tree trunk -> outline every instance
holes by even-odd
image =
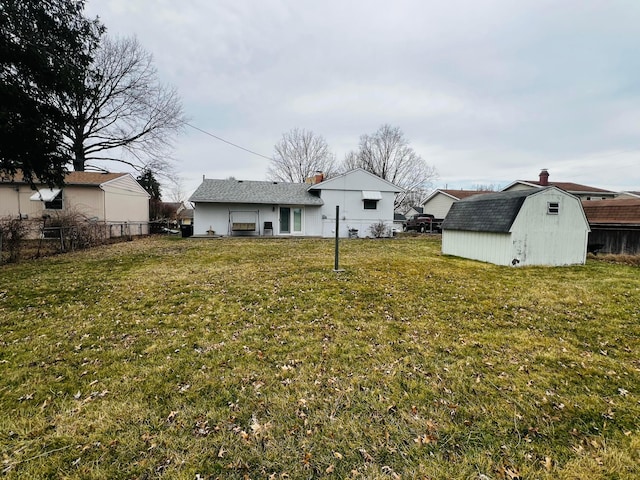
[[[75,171],[85,171],[85,159],[86,161],[83,145],[80,141],[80,143],[76,142],[74,146],[74,150],[73,169]]]

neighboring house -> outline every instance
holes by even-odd
[[[179,225],[193,225],[194,213],[194,209],[186,207],[178,210],[177,215],[177,220]]]
[[[356,169],[324,181],[323,176],[316,176],[311,183],[300,183],[230,180],[205,179],[189,200],[194,204],[194,235],[270,235],[331,237],[335,235],[336,217],[336,206],[339,206],[339,236],[349,237],[349,229],[361,237],[370,236],[369,228],[376,223],[382,222],[390,228],[393,224],[394,214],[393,207],[396,193],[402,191],[398,187],[362,169]]]
[[[183,201],[175,202],[171,202],[157,201],[156,203],[152,202],[152,216],[154,221],[167,225],[178,226],[184,224],[190,224],[189,219],[193,219],[193,210],[190,205]]]
[[[611,199],[617,196],[616,192],[611,191],[598,188],[569,182],[549,182],[549,174],[547,169],[542,169],[539,175],[539,180],[517,180],[506,186],[502,191],[504,192],[508,191],[525,190],[536,188],[543,188],[549,186],[555,186],[576,196],[583,200],[598,200]]]
[[[640,197],[635,198],[618,198],[613,200],[583,201],[583,208],[589,222],[591,230],[589,237],[589,251],[601,253],[640,255]]]
[[[490,191],[476,190],[438,189],[431,193],[422,203],[422,208],[424,212],[433,215],[438,223],[442,221],[446,216],[452,204],[456,201],[464,199],[474,195],[489,193],[494,193]]]
[[[560,265],[585,264],[589,227],[581,202],[578,198],[555,186],[543,188],[530,189],[471,196],[454,203],[443,223],[442,253],[503,265],[523,266],[528,265]]]
[[[409,218],[417,214],[421,214],[424,213],[423,208],[420,206],[411,206],[404,214],[404,218]]]
[[[133,176],[127,173],[71,172],[65,176],[65,185],[61,188],[51,188],[37,183],[35,190],[19,175],[12,179],[8,177],[0,177],[0,217],[23,218],[41,226],[44,218],[53,218],[63,215],[72,215],[77,219],[104,223],[111,229],[110,236],[115,236],[124,233],[134,235],[148,233],[149,208],[149,195]]]

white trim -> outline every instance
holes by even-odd
[[[362,199],[365,200],[382,200],[382,195],[380,191],[362,191]]]

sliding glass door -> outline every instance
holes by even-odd
[[[291,229],[290,224],[291,210],[289,207],[280,207],[280,211],[279,232],[281,234],[291,234]]]
[[[279,212],[279,234],[303,234],[303,207],[280,207]]]

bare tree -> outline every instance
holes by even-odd
[[[327,178],[336,173],[335,155],[331,152],[324,137],[315,134],[311,131],[295,128],[283,135],[281,139],[275,146],[275,154],[268,169],[267,175],[270,180],[288,182],[295,182],[302,183],[320,170]]]
[[[409,208],[416,206],[420,206],[429,195],[432,190],[425,188],[415,188],[410,190],[406,190],[397,195],[395,207],[399,212],[405,213],[411,209]]]
[[[91,161],[112,161],[124,163],[140,171],[149,170],[156,172],[168,171],[170,162],[168,153],[172,145],[173,136],[181,129],[185,122],[180,99],[175,89],[160,82],[151,54],[144,50],[134,37],[118,39],[104,37],[95,55],[91,68],[86,71],[83,86],[63,106],[69,119],[65,135],[65,143],[73,162],[74,171],[83,171],[89,166],[96,167]]]
[[[343,165],[344,169],[362,168],[402,188],[403,192],[397,195],[395,203],[396,208],[403,206],[406,202],[412,200],[413,192],[425,192],[437,177],[437,173],[434,167],[427,164],[425,160],[413,150],[400,128],[384,124],[372,135],[365,134],[361,136],[358,150],[350,152],[346,155]]]

